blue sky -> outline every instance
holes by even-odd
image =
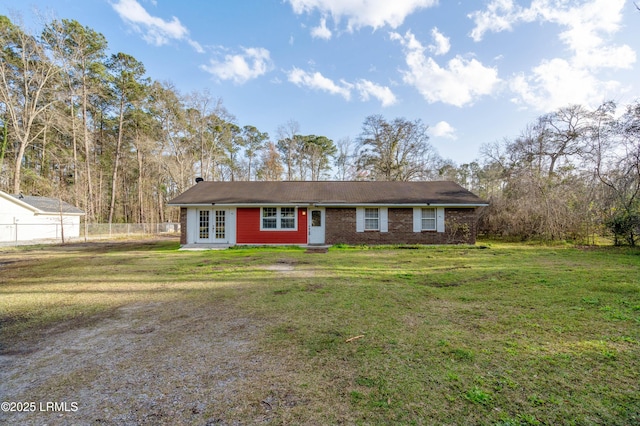
[[[275,137],[277,128],[293,119],[300,124],[300,133],[323,135],[337,141],[344,138],[356,139],[366,116],[380,114],[387,118],[420,119],[430,127],[431,143],[441,156],[460,164],[478,159],[480,145],[515,136],[540,115],[576,102],[591,108],[608,99],[625,105],[640,98],[640,78],[637,54],[640,47],[640,13],[631,0],[479,0],[475,1],[423,0],[174,0],[2,0],[0,14],[21,18],[28,30],[40,31],[39,18],[74,19],[106,36],[110,53],[124,52],[143,62],[151,79],[172,82],[181,93],[206,90],[221,100],[240,126],[253,125]]]

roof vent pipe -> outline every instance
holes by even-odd
[[[204,181],[205,180],[201,177],[197,177],[195,180],[196,183],[199,183]]]

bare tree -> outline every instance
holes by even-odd
[[[284,162],[286,166],[286,172],[287,180],[293,180],[293,169],[295,160],[297,140],[296,137],[300,131],[300,127],[298,122],[294,120],[290,120],[285,124],[279,126],[276,133],[278,138],[277,147],[284,157]]]
[[[336,169],[336,179],[343,181],[355,179],[356,175],[355,165],[353,164],[355,147],[352,141],[349,137],[341,139],[337,142],[337,154],[335,163]]]
[[[592,223],[590,204],[594,183],[588,172],[577,169],[589,150],[588,138],[591,120],[591,114],[581,106],[571,106],[540,117],[516,138],[484,146],[482,150],[486,163],[480,173],[485,183],[479,182],[479,186],[490,201],[489,214],[484,216],[482,226],[490,232],[529,238],[555,239],[584,236],[584,223]]]
[[[47,92],[52,90],[52,82],[57,76],[58,68],[53,64],[43,46],[36,38],[14,25],[6,16],[0,16],[0,77],[0,101],[4,104],[12,134],[18,143],[18,148],[15,158],[14,167],[13,190],[16,194],[20,192],[21,180],[21,171],[26,148],[40,137],[44,128],[37,123],[48,110],[58,99],[54,96],[47,96]]]
[[[424,176],[429,162],[435,154],[434,150],[428,141],[427,127],[419,120],[411,121],[401,118],[389,122],[380,115],[374,115],[366,118],[359,139],[359,149],[357,165],[359,173],[368,173],[370,179],[392,181],[408,181],[417,179]]]
[[[257,174],[257,179],[265,181],[279,181],[282,179],[282,175],[284,171],[281,160],[280,155],[276,146],[272,141],[267,146],[266,150],[263,152],[261,164],[258,169]]]
[[[573,105],[568,107],[559,109],[553,113],[542,116],[538,121],[539,132],[542,145],[540,154],[548,159],[548,175],[551,176],[555,172],[559,161],[564,160],[566,161],[583,153],[585,148],[585,137],[589,124],[589,112],[580,105]]]
[[[594,121],[591,133],[591,153],[595,167],[595,174],[607,189],[608,197],[608,214],[605,222],[614,235],[616,244],[620,242],[619,237],[623,238],[631,245],[635,245],[640,231],[640,101],[628,106],[624,114],[619,118],[615,118],[616,105],[610,102],[603,105],[593,113]]]
[[[116,99],[118,115],[117,124],[118,122],[117,138],[112,169],[111,190],[111,198],[109,210],[108,223],[112,223],[114,217],[118,177],[125,127],[125,115],[134,108],[135,103],[140,101],[144,93],[144,83],[142,80],[145,70],[143,64],[138,61],[129,55],[123,53],[113,54],[110,60],[109,66],[113,74],[112,85],[112,90]]]
[[[261,151],[265,149],[265,144],[269,137],[268,133],[264,132],[260,132],[255,126],[248,125],[243,127],[242,132],[242,137],[244,141],[244,152],[248,162],[247,180],[252,181],[252,168],[254,159]]]
[[[197,157],[195,149],[184,136],[185,132],[185,110],[183,100],[173,85],[169,83],[156,83],[151,85],[150,95],[151,109],[159,126],[159,132],[160,150],[162,158],[161,165],[168,193],[176,195],[188,188],[189,184],[193,182],[194,174],[194,166]]]

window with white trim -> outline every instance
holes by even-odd
[[[278,220],[277,219],[277,208],[270,207],[262,208],[262,224],[261,229],[277,229]]]
[[[209,237],[210,221],[209,223],[210,213],[208,210],[200,210],[199,213],[199,239],[208,239]]]
[[[226,216],[226,211],[222,210],[215,210],[215,239],[225,239]]]
[[[379,212],[379,208],[364,208],[364,230],[380,230]]]
[[[296,230],[296,207],[262,207],[261,224],[261,230]]]
[[[280,229],[295,229],[295,207],[281,207],[280,210]]]
[[[435,208],[422,208],[421,222],[421,229],[427,231],[436,231],[437,227],[436,210]]]

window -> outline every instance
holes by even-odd
[[[364,230],[379,230],[379,208],[365,208],[364,213]]]
[[[296,207],[264,207],[262,210],[262,223],[261,230],[296,230]]]
[[[322,226],[322,212],[319,210],[312,210],[311,213],[311,226],[315,227],[319,227]]]
[[[280,229],[295,229],[295,207],[281,207],[280,210]]]
[[[225,227],[226,223],[225,218],[225,210],[216,210],[215,215],[215,239],[225,239]]]
[[[422,208],[422,225],[420,229],[430,231],[436,231],[436,208]]]
[[[202,210],[204,211],[199,211],[199,238],[202,239],[208,239],[209,237],[209,213],[211,213],[207,210]]]
[[[262,229],[277,229],[277,208],[273,208],[269,207],[270,208],[262,208]]]

